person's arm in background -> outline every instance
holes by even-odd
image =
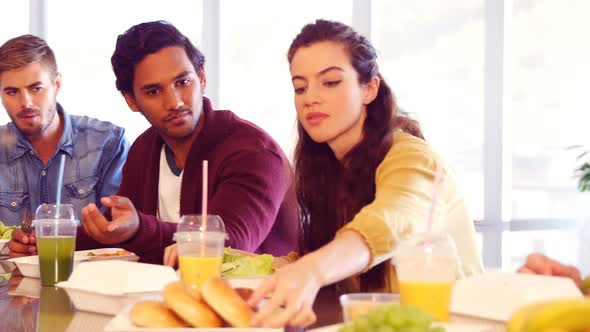
[[[586,295],[590,295],[590,276],[583,280],[579,270],[572,266],[563,264],[540,253],[532,253],[527,256],[525,264],[520,269],[519,267],[518,272],[523,273],[538,274],[542,275],[566,277],[571,279],[583,290]]]

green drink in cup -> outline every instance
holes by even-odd
[[[37,251],[39,256],[40,272],[42,285],[47,286],[53,286],[58,282],[67,280],[72,272],[73,266],[73,259],[75,248],[76,232],[79,221],[76,219],[72,205],[66,204],[42,204],[37,209],[33,223],[36,232],[37,242]]]

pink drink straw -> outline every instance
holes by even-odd
[[[206,230],[207,218],[207,204],[208,170],[208,162],[207,160],[203,160],[202,171],[202,214],[203,230]]]
[[[201,256],[205,256],[205,242],[204,235],[207,229],[207,200],[208,178],[208,161],[203,159],[202,172],[202,219],[201,240],[201,247],[200,245]]]
[[[426,246],[429,246],[431,241],[432,223],[433,223],[435,208],[439,191],[441,181],[442,173],[442,168],[438,162],[437,165],[434,182],[434,186],[433,190],[432,199],[429,211],[426,236],[425,237],[425,242]]]

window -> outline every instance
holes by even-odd
[[[59,67],[63,77],[63,88],[58,99],[69,113],[87,115],[112,122],[121,126],[125,125],[127,137],[131,142],[150,125],[141,114],[132,113],[115,86],[115,78],[111,68],[110,58],[114,50],[117,36],[135,24],[161,19],[170,21],[198,47],[201,35],[202,1],[182,0],[166,5],[156,0],[143,0],[123,1],[109,0],[97,2],[76,2],[59,0],[48,2],[48,17],[49,23],[48,42],[55,52]],[[65,12],[80,13],[79,15],[64,15]]]
[[[0,20],[2,27],[0,30],[0,45],[13,38],[21,35],[29,33],[29,1],[15,1],[17,2],[3,3],[2,10],[0,10]],[[4,124],[10,121],[10,119],[4,109],[0,113],[0,124]]]
[[[291,42],[304,25],[320,18],[337,20],[350,25],[352,20],[352,0],[343,1],[339,0],[321,1],[308,0],[293,2],[265,0],[247,1],[227,0],[220,3],[221,27],[220,38],[221,44],[219,105],[215,107],[222,109],[230,109],[243,118],[252,121],[269,133],[282,147],[287,155],[292,151],[295,135],[296,112],[293,102],[293,92],[286,55]],[[273,15],[257,15],[254,20],[252,15],[246,14],[256,12],[255,8],[262,8]]]
[[[590,85],[590,45],[586,42],[590,24],[586,16],[590,9],[590,2],[583,0],[568,1],[566,5],[559,2],[547,0],[515,0],[513,14],[513,85],[511,114],[513,151],[512,175],[513,185],[512,218],[557,218],[587,216],[590,212],[590,196],[577,193],[576,180],[572,176],[576,163],[576,157],[581,151],[567,149],[568,146],[581,144],[590,148],[590,137],[588,133],[590,101],[587,96]]]
[[[29,1],[15,1],[17,2],[3,3],[2,10],[0,10],[0,22],[2,22],[2,29],[0,29],[0,44],[2,44],[8,40],[17,36],[29,33]]]
[[[466,1],[449,0],[436,2],[423,0],[410,2],[398,0],[374,0],[373,5],[372,40],[380,56],[381,72],[396,95],[399,107],[408,112],[421,123],[425,137],[452,165],[459,177],[469,207],[473,217],[480,220],[483,216],[483,169],[482,162],[483,140],[483,63],[484,39],[483,22],[484,0]]]

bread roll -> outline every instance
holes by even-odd
[[[199,290],[195,287],[187,285],[188,284],[183,284],[184,287],[183,288],[186,293],[192,298],[195,300],[202,302],[204,302],[204,300],[201,295]]]
[[[205,302],[195,298],[194,290],[188,290],[182,282],[173,282],[165,287],[163,293],[164,297],[164,301],[169,308],[173,310],[176,314],[194,327],[220,327],[222,324],[222,319]]]
[[[131,320],[135,325],[140,327],[159,328],[188,327],[191,326],[181,319],[173,312],[166,307],[163,302],[155,301],[141,301],[134,305],[131,312]]]
[[[201,295],[206,302],[224,319],[232,326],[242,328],[249,327],[251,319],[254,313],[250,307],[230,285],[223,279],[215,277],[216,278],[211,278],[204,282],[201,288]]]

